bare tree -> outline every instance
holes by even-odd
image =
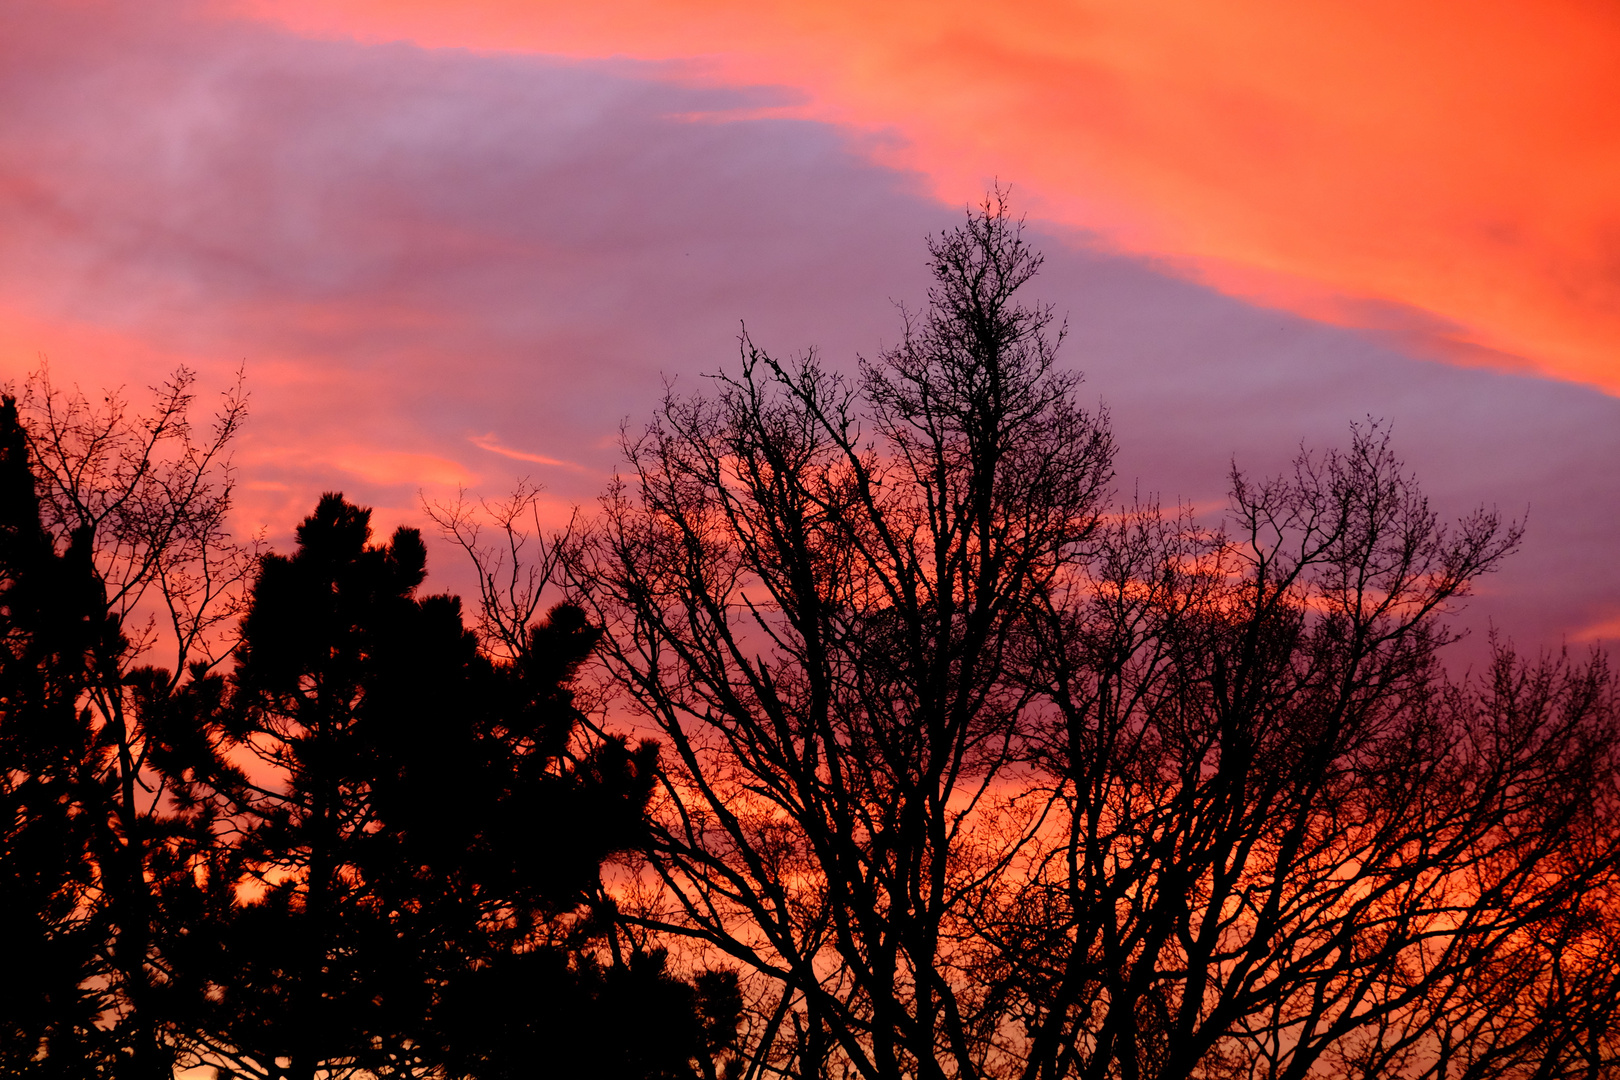
[[[1485,682],[1449,681],[1438,661],[1454,604],[1516,547],[1520,530],[1484,510],[1443,527],[1375,425],[1354,429],[1348,451],[1300,456],[1291,475],[1257,483],[1234,470],[1230,522],[1219,530],[1145,504],[1102,513],[1113,448],[1104,419],[1074,404],[1075,376],[1056,367],[1052,312],[1013,299],[1039,266],[998,194],[930,247],[936,285],[899,346],[846,382],[816,361],[777,362],[744,339],[742,365],[709,399],[670,398],[645,434],[625,441],[633,476],[608,490],[601,517],[566,556],[577,595],[606,626],[605,672],[666,743],[654,840],[617,897],[627,924],[740,968],[753,997],[742,1076],[1115,1078],[1368,1076],[1595,1077],[1614,1070],[1617,739],[1614,685],[1603,665],[1527,664],[1504,652]]]
[[[522,655],[527,645],[528,628],[537,621],[546,589],[555,583],[561,553],[574,533],[578,516],[565,528],[548,538],[540,520],[539,501],[543,488],[524,477],[506,498],[473,502],[463,488],[453,502],[439,503],[422,498],[422,508],[441,533],[464,551],[479,580],[478,633],[485,648],[510,661]],[[492,532],[496,538],[492,543],[485,538]]]
[[[225,393],[210,428],[199,432],[191,423],[194,375],[183,368],[157,388],[150,411],[138,412],[116,391],[97,402],[53,385],[44,367],[26,382],[19,405],[43,526],[57,545],[87,550],[110,632],[93,654],[80,707],[86,711],[94,738],[78,768],[75,798],[89,822],[93,886],[86,897],[112,929],[103,961],[109,1007],[131,1075],[169,1078],[173,1057],[160,1032],[168,979],[159,946],[160,893],[170,880],[189,884],[204,850],[212,845],[214,820],[207,806],[186,803],[187,767],[229,772],[206,743],[177,749],[158,728],[176,695],[200,684],[231,652],[231,625],[254,567],[254,550],[231,537],[227,521],[234,481],[229,450],[247,414],[241,378]],[[148,652],[167,649],[173,668],[142,666]]]
[[[1114,454],[1105,419],[1075,405],[1076,376],[1056,368],[1052,309],[1017,305],[1013,295],[1041,265],[998,195],[962,226],[930,242],[935,282],[926,314],[908,315],[904,341],[849,383],[815,361],[781,364],[745,341],[740,374],[719,377],[716,399],[667,400],[657,422],[626,447],[636,477],[606,495],[601,523],[571,554],[572,574],[608,631],[607,659],[615,678],[666,739],[661,816],[646,867],[659,886],[624,910],[632,924],[695,942],[745,969],[760,996],[747,1075],[975,1076],[998,1070],[1001,1013],[963,964],[984,896],[1022,871],[1021,858],[1041,831],[1041,809],[1009,797],[1026,760],[1034,697],[1008,664],[1043,593],[1087,552]]]
[[[118,619],[132,645],[121,661],[130,666],[159,644],[170,651],[170,678],[176,686],[195,661],[213,669],[228,655],[232,638],[226,630],[239,613],[255,549],[232,538],[227,521],[235,479],[229,451],[248,413],[241,373],[223,396],[210,428],[200,433],[191,423],[195,375],[182,367],[153,392],[151,410],[137,414],[119,390],[108,393],[95,405],[80,391],[67,392],[53,384],[44,366],[25,385],[20,402],[48,529],[64,537],[82,529],[91,535],[95,565],[107,589],[107,611]]]
[[[1504,650],[1484,687],[1445,680],[1436,651],[1454,638],[1440,620],[1453,601],[1515,546],[1519,531],[1480,511],[1449,530],[1440,525],[1376,427],[1354,431],[1350,452],[1300,456],[1292,475],[1256,485],[1234,471],[1231,532],[1210,534],[1142,507],[1113,526],[1089,572],[1051,595],[1034,672],[1059,712],[1040,760],[1057,787],[1064,835],[985,931],[986,977],[1020,1017],[1025,1077],[1596,1076],[1615,991],[1600,958],[1612,955],[1617,750],[1614,689],[1603,664],[1525,666]]]

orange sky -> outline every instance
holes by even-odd
[[[885,162],[918,170],[945,200],[971,199],[993,175],[1013,184],[1036,216],[1100,233],[1123,250],[1162,257],[1186,273],[1231,292],[1333,321],[1374,327],[1462,362],[1497,362],[1620,391],[1620,6],[1552,0],[1321,3],[1041,0],[995,6],[951,0],[768,2],[764,0],[456,0],[220,0],[309,34],[566,55],[688,61],[692,79],[793,86],[806,96],[800,113],[889,136],[872,143]]]
[[[282,547],[319,492],[339,489],[389,523],[420,520],[419,494],[498,493],[524,475],[543,483],[557,522],[593,500],[621,460],[615,433],[648,417],[667,384],[691,390],[735,356],[738,322],[777,353],[813,346],[846,372],[893,341],[896,301],[917,305],[925,282],[922,242],[999,177],[1049,259],[1034,294],[1070,317],[1064,363],[1083,371],[1121,433],[1120,486],[1218,511],[1230,461],[1261,474],[1283,466],[1297,447],[1341,445],[1348,420],[1382,417],[1445,516],[1483,504],[1531,517],[1526,547],[1467,614],[1527,644],[1614,638],[1620,614],[1612,529],[1620,510],[1620,30],[1620,7],[1412,5],[1177,6],[1158,0],[971,9],[950,0],[877,6],[675,1],[427,0],[18,0],[0,11],[0,382],[17,383],[46,356],[62,385],[125,389],[135,400],[178,363],[194,367],[209,397],[245,366],[254,412],[240,446],[239,526]]]

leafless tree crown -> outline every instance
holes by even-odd
[[[1017,298],[1041,265],[999,193],[929,246],[934,283],[924,312],[905,311],[902,342],[846,379],[811,355],[780,362],[744,338],[741,365],[707,397],[668,397],[653,424],[625,442],[631,473],[606,493],[599,518],[565,548],[572,590],[606,627],[606,672],[665,744],[654,841],[620,889],[621,916],[641,932],[737,967],[753,997],[737,1075],[904,1077],[1548,1077],[1609,1075],[1614,1057],[1616,735],[1614,686],[1602,664],[1522,663],[1504,649],[1485,681],[1448,681],[1437,660],[1452,605],[1516,546],[1520,531],[1486,510],[1443,526],[1374,424],[1354,429],[1348,451],[1301,455],[1290,475],[1258,481],[1234,470],[1229,521],[1219,529],[1150,504],[1108,508],[1113,443],[1105,413],[1078,405],[1075,374],[1056,363],[1063,330],[1052,310]]]

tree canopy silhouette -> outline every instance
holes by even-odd
[[[1354,429],[1349,451],[1300,455],[1292,474],[1259,482],[1234,470],[1226,525],[1106,501],[1113,445],[1105,414],[1080,408],[1050,309],[1017,299],[1040,265],[999,193],[929,245],[934,282],[926,312],[906,312],[903,340],[848,381],[809,356],[779,362],[744,339],[741,371],[717,376],[715,397],[672,398],[626,450],[631,469],[568,557],[578,598],[608,630],[602,648],[612,680],[667,743],[642,888],[621,905],[626,920],[672,942],[693,942],[740,965],[749,998],[744,1075],[1047,1078],[1597,1076],[1615,1070],[1617,720],[1614,684],[1604,664],[1522,663],[1504,649],[1483,681],[1450,681],[1438,661],[1453,604],[1517,545],[1519,531],[1486,510],[1444,527],[1374,426]]]
[[[1352,427],[1347,449],[1301,453],[1286,474],[1258,480],[1233,467],[1224,522],[1112,496],[1114,442],[1105,410],[1082,408],[1053,308],[1021,300],[1041,264],[999,192],[928,246],[934,285],[897,345],[845,378],[810,355],[783,362],[751,343],[711,397],[668,397],[594,515],[535,549],[535,487],[488,505],[500,539],[487,547],[470,503],[425,507],[480,573],[472,629],[457,597],[426,592],[428,549],[415,528],[374,537],[371,511],[329,492],[297,528],[293,551],[263,554],[229,536],[230,444],[245,414],[239,386],[204,433],[190,427],[191,376],[179,372],[141,415],[114,394],[94,406],[39,379],[0,406],[0,900],[10,966],[0,986],[0,1071],[19,1076],[158,1080],[192,1065],[255,1080],[588,1076],[627,1080],[979,1080],[1590,1079],[1620,1075],[1620,701],[1604,657],[1523,659],[1498,642],[1488,671],[1454,677],[1442,664],[1457,604],[1518,545],[1519,527],[1485,510],[1442,524],[1376,422]],[[610,718],[657,739],[614,735]]]
[[[537,1061],[625,1080],[711,1074],[737,1023],[735,978],[723,972],[683,979],[666,967],[664,952],[628,940],[603,946],[612,907],[598,873],[604,858],[640,844],[656,746],[582,734],[570,684],[601,633],[567,604],[515,629],[497,651],[465,627],[456,597],[419,595],[427,553],[414,529],[372,544],[369,512],[330,494],[298,529],[295,552],[250,560],[222,529],[231,486],[226,448],[241,418],[240,396],[228,398],[212,443],[198,446],[185,421],[189,375],[161,390],[154,415],[133,415],[115,395],[100,409],[42,385],[31,399],[0,403],[0,838],[0,882],[15,972],[0,994],[0,1065],[9,1075],[171,1077],[176,1067],[211,1065],[224,1076],[305,1077],[335,1075],[500,1077],[530,1075]],[[138,664],[142,652],[168,642],[180,648],[181,674]],[[241,614],[239,633],[222,642],[220,610]],[[624,1016],[636,1015],[647,1042],[623,1039]],[[169,626],[145,618],[155,598]]]
[[[66,1074],[170,1078],[175,1059],[167,1021],[181,1007],[161,941],[169,930],[165,892],[191,888],[191,862],[214,843],[209,808],[170,802],[174,779],[188,768],[217,769],[207,744],[172,747],[149,720],[158,701],[183,709],[210,681],[207,671],[225,658],[214,633],[230,616],[252,561],[223,528],[233,484],[228,448],[246,413],[240,387],[226,393],[211,430],[199,434],[189,422],[193,377],[182,369],[156,391],[152,410],[136,414],[119,394],[107,394],[99,405],[53,387],[44,371],[29,380],[20,399],[7,395],[3,411],[5,548],[0,565],[6,584],[7,652],[1,657],[6,696],[0,723],[0,751],[16,799],[4,853],[5,876],[30,883],[7,895],[36,912],[49,892],[49,939],[64,948],[76,941],[91,951],[38,976],[58,1011],[43,1030],[35,1024],[16,1045],[20,1069]],[[172,671],[140,662],[159,645],[174,649]]]
[[[87,534],[79,532],[61,553],[42,524],[27,442],[12,396],[0,400],[0,661],[0,846],[0,923],[6,927],[9,976],[0,987],[0,1067],[9,1075],[72,1076],[87,1072],[107,1052],[96,1022],[102,1001],[92,986],[102,926],[87,910],[93,878],[81,854],[87,847],[86,820],[72,812],[86,761],[93,758],[94,733],[79,708],[97,652],[123,648],[116,626],[107,620],[89,556]]]
[[[516,657],[493,660],[465,626],[456,597],[417,594],[426,573],[426,550],[416,529],[399,528],[385,544],[371,544],[370,512],[329,493],[298,529],[295,553],[264,557],[243,621],[231,696],[215,721],[231,744],[259,759],[274,785],[244,780],[219,787],[243,832],[231,855],[253,896],[230,903],[198,969],[216,1002],[196,1048],[249,1074],[305,1078],[340,1069],[392,1075],[524,1076],[537,1057],[598,1075],[631,1077],[688,1075],[699,1047],[698,991],[664,972],[661,955],[636,953],[602,967],[589,947],[601,928],[590,916],[603,902],[599,868],[610,855],[639,844],[656,746],[602,738],[582,752],[575,738],[580,715],[567,684],[600,636],[578,609],[564,604],[530,627]],[[670,1030],[636,1058],[625,1059],[613,1030],[638,1013]]]

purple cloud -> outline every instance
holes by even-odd
[[[469,483],[496,494],[524,473],[544,482],[558,505],[591,500],[615,464],[619,422],[642,423],[671,379],[683,391],[734,359],[741,321],[766,349],[787,354],[813,345],[837,365],[877,352],[899,332],[891,301],[918,302],[925,287],[922,238],[961,212],[931,202],[917,178],[877,167],[839,130],[768,115],[779,91],[692,89],[666,69],[304,40],[257,24],[208,18],[186,3],[144,5],[9,3],[0,10],[0,304],[29,331],[9,336],[3,371],[14,380],[44,351],[63,380],[150,382],[169,356],[201,363],[213,383],[245,359],[256,412],[243,446],[245,511],[283,537],[323,487],[378,505],[380,522],[415,516],[415,493]],[[1120,483],[1218,508],[1230,457],[1257,473],[1280,468],[1300,444],[1343,444],[1350,420],[1381,416],[1444,515],[1485,502],[1531,518],[1525,549],[1469,609],[1472,624],[1494,623],[1529,647],[1620,630],[1620,582],[1612,531],[1620,516],[1620,402],[1572,385],[1435,364],[1366,337],[1242,303],[1090,247],[1083,235],[1043,234],[1049,263],[1033,288],[1071,316],[1067,359],[1089,372],[1086,392],[1108,401],[1123,448]],[[89,356],[72,352],[89,331],[112,344]]]

